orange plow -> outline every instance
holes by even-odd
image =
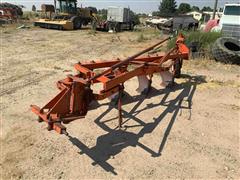
[[[188,59],[189,50],[184,43],[184,37],[180,34],[177,39],[175,47],[170,50],[166,53],[157,53],[144,55],[170,39],[169,37],[156,44],[122,61],[121,60],[117,60],[102,62],[91,61],[90,63],[78,63],[74,65],[75,69],[78,71],[78,75],[68,75],[67,78],[57,82],[57,86],[61,92],[54,97],[54,98],[43,107],[41,108],[35,105],[31,105],[32,110],[39,118],[39,122],[44,121],[48,124],[48,130],[54,130],[61,134],[67,134],[66,127],[62,125],[77,119],[84,118],[88,111],[89,104],[93,101],[99,101],[108,98],[118,97],[119,123],[119,128],[122,125],[121,100],[124,89],[124,83],[128,80],[134,77],[138,77],[139,83],[139,88],[136,88],[138,92],[147,94],[151,88],[152,78],[154,74],[159,73],[162,79],[162,85],[166,87],[170,85],[174,82],[174,77],[180,76],[179,75],[183,59]],[[91,86],[96,83],[101,83],[103,88],[99,93],[93,93]],[[104,69],[101,73],[96,73],[96,69],[98,71]]]

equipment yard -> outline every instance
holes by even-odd
[[[10,26],[1,29],[1,88],[0,92],[1,100],[1,179],[106,179],[117,178],[140,179],[192,178],[211,179],[239,179],[240,175],[239,137],[240,87],[240,66],[217,63],[213,60],[202,59],[184,60],[181,78],[175,80],[175,85],[171,88],[161,88],[160,75],[153,75],[152,88],[147,97],[136,92],[138,85],[137,77],[125,82],[125,93],[122,103],[123,126],[121,130],[118,129],[118,107],[107,99],[95,104],[89,111],[85,118],[77,120],[66,125],[69,136],[61,135],[53,131],[46,131],[47,123],[38,123],[36,115],[31,112],[30,104],[37,104],[42,107],[59,92],[56,87],[56,82],[64,78],[69,74],[77,74],[73,67],[79,60],[83,63],[90,60],[114,60],[118,58],[122,60],[162,40],[167,37],[152,29],[144,30],[144,39],[140,31],[116,33],[99,32],[95,33],[86,28],[75,31],[61,31],[37,28],[21,29],[17,30]],[[166,42],[160,47],[165,50]]]

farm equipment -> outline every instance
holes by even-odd
[[[5,23],[12,22],[16,20],[21,16],[23,15],[23,13],[21,7],[18,6],[13,4],[7,3],[0,3],[0,21]]]
[[[39,122],[45,121],[48,125],[48,130],[54,130],[61,134],[67,134],[66,127],[62,124],[69,123],[74,120],[84,118],[89,110],[89,106],[92,101],[99,101],[109,97],[117,99],[119,115],[119,129],[122,125],[122,112],[121,108],[122,104],[122,96],[124,89],[124,83],[128,80],[134,77],[138,77],[139,83],[139,88],[136,90],[141,93],[148,94],[151,88],[153,74],[159,73],[162,78],[162,85],[166,87],[168,85],[174,82],[174,77],[179,77],[183,59],[188,60],[189,50],[184,43],[184,37],[180,34],[177,39],[175,47],[170,50],[166,53],[148,53],[153,51],[171,38],[169,37],[146,49],[122,61],[120,59],[109,61],[92,61],[88,63],[78,63],[74,65],[75,69],[79,72],[77,75],[69,75],[64,79],[57,82],[57,86],[60,91],[56,96],[43,107],[41,108],[35,105],[31,105],[32,112],[34,112],[38,117]],[[91,86],[97,83],[101,83],[103,85],[103,89],[98,93],[93,93]],[[103,69],[100,73],[96,73],[101,69]]]
[[[12,13],[16,16],[22,16],[23,14],[22,7],[24,6],[20,6],[8,3],[0,3],[0,9],[2,10],[6,9],[11,10]]]
[[[178,30],[196,30],[198,28],[199,22],[190,15],[181,15],[173,17],[172,17],[156,24],[158,29],[162,31],[167,34],[172,33]]]
[[[97,10],[93,8],[78,8],[77,5],[77,0],[57,0],[59,6],[60,7],[56,8],[57,4],[55,0],[55,6],[51,5],[43,4],[41,8],[45,15],[49,12],[50,16],[43,19],[39,19],[39,20],[34,22],[34,25],[39,27],[51,29],[66,30],[81,29],[83,25],[88,25],[88,23],[92,21],[93,17],[94,12],[92,12]],[[52,17],[53,12],[55,15]],[[57,13],[54,12],[57,11]]]
[[[96,19],[97,29],[100,30],[107,31],[112,30],[116,32],[120,32],[124,30],[133,30],[135,25],[137,24],[134,14],[129,8],[117,7],[108,7],[107,11],[107,15],[106,20],[101,20],[100,18],[96,17]]]

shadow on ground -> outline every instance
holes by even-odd
[[[117,128],[112,129],[106,125],[106,121],[107,122],[117,119],[113,118],[106,120],[101,121],[105,115],[109,113],[113,109],[118,107],[108,103],[103,105],[107,105],[110,107],[98,117],[94,121],[97,125],[108,133],[98,137],[97,142],[95,147],[89,148],[85,145],[78,139],[74,137],[69,136],[69,140],[81,150],[80,154],[86,153],[93,161],[93,165],[99,164],[105,171],[110,172],[117,175],[114,169],[107,161],[108,159],[112,158],[119,153],[125,148],[129,146],[135,147],[138,146],[145,150],[153,157],[159,157],[163,150],[174,123],[178,114],[181,115],[181,109],[189,109],[189,120],[191,119],[192,99],[196,90],[198,84],[206,83],[204,76],[197,76],[181,75],[186,81],[180,84],[176,84],[170,89],[165,89],[161,91],[153,88],[150,92],[147,97],[141,95],[133,97],[126,94],[123,100],[123,104],[127,104],[133,102],[138,102],[129,112],[123,110],[123,116],[125,121],[123,121],[124,129],[121,130]],[[164,118],[167,114],[171,114],[172,116],[159,146],[159,150],[156,152],[152,150],[143,144],[139,142],[139,139],[145,135],[154,131],[154,130]],[[149,123],[145,123],[140,119],[136,117],[138,114],[151,108],[157,107],[160,106],[166,106],[166,109],[157,117],[153,118],[153,122]],[[165,94],[161,101],[155,104],[152,103],[141,109],[138,109],[145,99],[154,97]],[[136,126],[143,127],[137,134],[127,131],[128,129]],[[169,100],[167,101],[169,94],[175,91],[180,91],[178,95],[175,99]],[[130,126],[124,125],[129,120],[136,121],[138,124],[134,126]],[[182,101],[186,101],[188,105],[186,106],[182,106]]]

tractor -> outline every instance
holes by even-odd
[[[35,22],[34,23],[35,26],[39,26],[43,28],[53,29],[66,30],[81,29],[83,25],[84,26],[88,25],[92,20],[94,18],[94,14],[98,11],[96,9],[92,8],[78,8],[77,5],[77,0],[54,0],[54,6],[52,5],[42,4],[41,9],[42,7],[42,12],[45,13],[45,18],[39,20]],[[50,14],[48,17],[48,13]],[[54,14],[53,16],[51,15]]]

